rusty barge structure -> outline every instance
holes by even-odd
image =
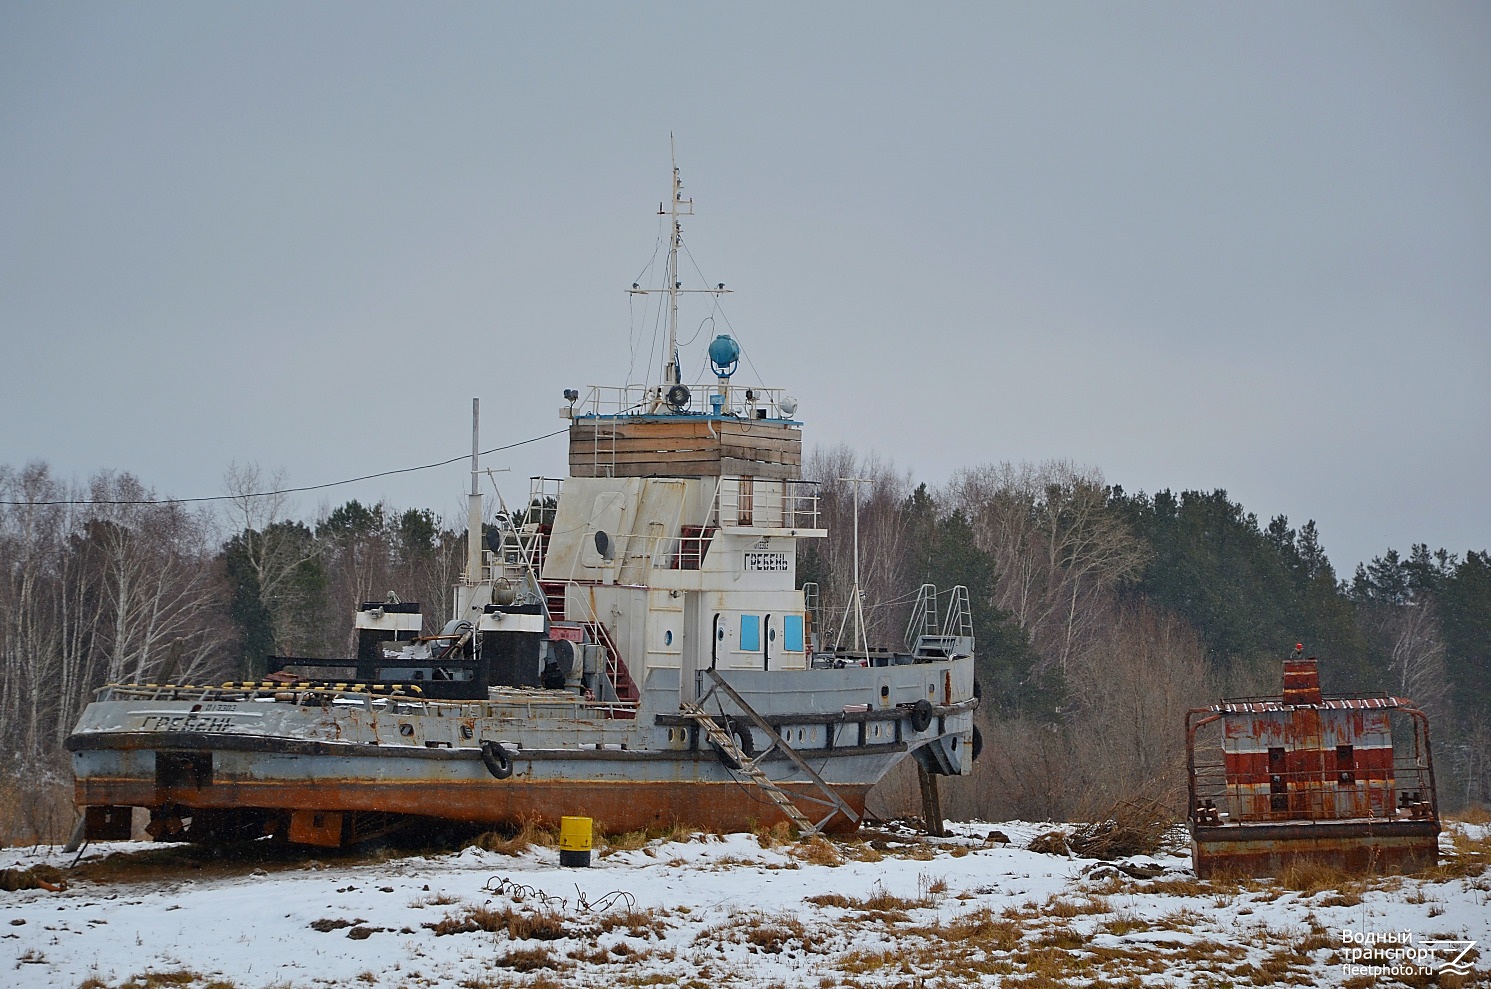
[[[565,391],[569,436],[569,478],[536,479],[521,511],[484,508],[474,426],[466,569],[454,590],[454,619],[436,634],[426,634],[419,606],[396,599],[364,603],[356,613],[357,655],[343,658],[285,657],[265,680],[214,685],[114,683],[99,690],[68,741],[88,838],[124,837],[135,807],[146,809],[156,838],[215,841],[275,835],[304,844],[338,847],[430,819],[493,826],[582,815],[615,832],[683,823],[727,831],[788,821],[804,832],[854,829],[863,815],[867,791],[907,757],[932,776],[967,773],[978,750],[971,613],[966,590],[921,587],[903,648],[871,649],[858,622],[848,645],[827,643],[825,612],[796,575],[800,541],[824,537],[817,486],[801,479],[801,429],[796,402],[779,389],[734,384],[740,346],[723,334],[707,345],[712,380],[684,385],[676,341],[682,216],[693,215],[674,169],[671,201],[659,210],[672,221],[666,283],[653,291],[667,306],[668,346],[653,384]],[[724,285],[697,290],[718,299]]]
[[[1322,694],[1317,660],[1296,655],[1285,663],[1281,697],[1225,700],[1187,713],[1186,728],[1193,865],[1198,876],[1276,876],[1296,863],[1315,862],[1354,872],[1412,872],[1437,864],[1439,821],[1427,717],[1408,700],[1390,696],[1327,697]]]

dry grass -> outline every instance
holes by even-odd
[[[783,914],[772,915],[759,911],[750,911],[736,916],[722,924],[699,932],[693,942],[695,949],[729,943],[746,946],[752,953],[779,954],[789,950],[813,955],[825,950],[821,937],[795,917]]]
[[[647,831],[642,830],[604,836],[596,843],[599,847],[598,856],[603,858],[618,852],[645,850],[652,839]]]
[[[1321,906],[1354,906],[1361,903],[1363,894],[1369,889],[1392,883],[1398,877],[1381,877],[1367,876],[1329,864],[1307,859],[1300,859],[1292,862],[1274,879],[1274,883],[1283,889],[1296,891],[1308,897],[1323,893],[1332,894],[1321,902]]]
[[[1436,867],[1426,872],[1425,877],[1437,883],[1456,879],[1477,878],[1483,875],[1491,864],[1491,830],[1485,831],[1480,837],[1471,838],[1463,828],[1455,828],[1450,831],[1453,853],[1442,856]]]
[[[482,905],[448,914],[440,921],[421,925],[438,936],[479,932],[504,933],[514,940],[557,940],[575,935],[580,932],[564,917],[554,911],[544,910],[529,912],[514,910],[510,905],[498,908]]]
[[[447,906],[461,902],[458,896],[441,891],[417,898],[410,903],[412,908],[421,908],[429,906]]]
[[[986,907],[926,925],[898,927],[895,945],[850,950],[833,959],[839,978],[822,985],[919,987],[945,983],[939,977],[955,971],[961,977],[948,984],[994,983],[1015,989],[1129,986],[1138,989],[1181,971],[1210,973],[1196,987],[1316,985],[1321,963],[1329,964],[1335,944],[1328,930],[1312,920],[1307,928],[1283,930],[1255,929],[1246,939],[1187,938],[1180,941],[1143,939],[1128,943],[1094,944],[1087,928],[1068,918],[1108,911],[1108,905],[1098,897],[1076,902],[1054,897],[1041,904],[1029,901],[996,913]],[[1165,930],[1193,933],[1209,926],[1204,909],[1184,907],[1156,920],[1121,912],[1102,918],[1093,933],[1119,936]],[[809,901],[841,907],[856,907],[860,902],[833,893]]]
[[[856,861],[873,863],[883,861],[885,856],[882,852],[864,841],[857,840],[844,843],[840,846],[842,854],[847,858]]]
[[[483,833],[468,843],[467,847],[474,846],[485,850],[507,855],[521,855],[534,846],[550,848],[558,846],[558,838],[556,832],[531,820],[525,820],[516,830],[500,830]]]
[[[934,927],[920,929],[921,933],[951,942],[969,944],[987,951],[1011,952],[1020,942],[1025,932],[1025,926],[1017,920],[1001,916],[997,918],[988,908],[981,908]]]
[[[1122,936],[1139,931],[1149,931],[1151,927],[1149,923],[1127,912],[1121,911],[1111,919],[1101,924],[1098,929],[1103,932],[1117,936]]]
[[[508,950],[494,959],[495,964],[520,972],[533,972],[543,970],[561,970],[574,967],[571,962],[555,958],[545,947],[521,947]]]
[[[844,864],[844,857],[833,843],[820,836],[813,836],[800,842],[789,850],[788,854],[793,858],[805,864],[834,867]]]
[[[752,828],[752,832],[760,846],[764,849],[768,849],[790,844],[796,841],[796,833],[790,822],[780,821],[769,827],[762,827],[758,825]]]
[[[889,924],[903,923],[910,920],[908,911],[927,908],[935,905],[935,898],[925,891],[915,899],[898,896],[889,892],[877,882],[864,898],[850,897],[837,893],[820,894],[806,898],[805,902],[824,907],[831,907],[858,912],[857,920],[871,920]],[[945,883],[941,883],[942,891],[946,888]]]
[[[170,989],[174,987],[188,987],[192,989],[237,989],[233,982],[224,979],[211,977],[185,969],[163,972],[146,972],[132,976],[115,986],[97,978],[90,978],[80,983],[78,989]]]
[[[1074,901],[1053,893],[1039,910],[1040,916],[1066,919],[1078,916],[1112,912],[1109,902],[1102,897],[1090,896]]]
[[[625,928],[630,936],[641,938],[653,936],[661,936],[661,932],[668,929],[670,925],[663,919],[663,912],[655,908],[643,909],[632,908],[624,910],[603,913],[594,918],[594,929],[600,933],[609,933],[620,928]]]
[[[699,840],[707,840],[713,833],[699,827],[685,823],[676,821],[666,827],[648,833],[657,839],[669,842],[684,843]]]
[[[1477,804],[1473,804],[1459,811],[1445,815],[1445,820],[1474,825],[1484,825],[1491,824],[1491,808]]]
[[[1235,885],[1226,883],[1217,884],[1213,881],[1185,878],[1159,879],[1139,884],[1132,884],[1128,888],[1131,892],[1180,896],[1199,896],[1210,895],[1222,892],[1236,892]]]

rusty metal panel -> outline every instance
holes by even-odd
[[[1387,711],[1303,709],[1224,715],[1224,763],[1227,784],[1238,792],[1231,815],[1240,819],[1271,820],[1301,818],[1314,820],[1390,816],[1393,784],[1391,735]],[[1284,764],[1273,763],[1282,749]]]
[[[1312,657],[1308,659],[1297,659],[1285,660],[1283,668],[1283,690],[1282,701],[1287,705],[1319,705],[1323,701],[1316,658]]]
[[[1274,876],[1294,865],[1317,864],[1352,872],[1405,873],[1431,868],[1438,860],[1438,823],[1425,821],[1365,825],[1358,823],[1193,828],[1193,864],[1199,877],[1232,876]]]
[[[291,813],[288,835],[288,839],[292,842],[327,847],[338,847],[342,844],[343,814],[339,812],[325,811],[299,810]]]
[[[85,807],[85,839],[92,841],[116,841],[129,840],[132,836],[132,806],[101,805]]]

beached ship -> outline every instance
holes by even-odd
[[[1300,648],[1284,665],[1282,694],[1276,697],[1228,699],[1187,713],[1190,824],[1194,867],[1198,876],[1272,876],[1305,864],[1358,872],[1412,872],[1436,865],[1440,827],[1428,719],[1410,700],[1384,695],[1329,697],[1322,693],[1317,662]]]
[[[796,577],[799,542],[824,536],[817,485],[801,479],[802,442],[796,402],[780,389],[734,384],[739,346],[724,334],[708,344],[713,377],[691,387],[681,380],[676,339],[682,216],[693,214],[674,169],[671,201],[659,208],[672,224],[665,284],[655,291],[667,308],[668,346],[657,382],[565,393],[570,475],[564,481],[536,478],[520,511],[484,510],[474,425],[466,571],[454,589],[455,619],[437,635],[425,636],[419,606],[396,599],[366,603],[356,612],[357,655],[340,659],[282,657],[268,679],[219,685],[115,684],[100,689],[68,741],[87,837],[117,837],[127,832],[133,808],[146,808],[155,837],[218,840],[276,834],[295,842],[336,847],[430,818],[491,826],[585,815],[612,833],[682,823],[725,831],[789,821],[802,831],[854,829],[863,816],[866,794],[895,764],[912,757],[927,779],[969,772],[978,748],[971,613],[966,589],[921,586],[903,649],[871,649],[859,633],[844,647],[821,641],[822,608]]]

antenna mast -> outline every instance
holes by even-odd
[[[855,620],[856,642],[851,642],[851,650],[857,643],[860,653],[868,654],[867,642],[865,634],[860,577],[859,540],[859,498],[861,485],[873,483],[872,479],[859,477],[839,477],[840,481],[854,484],[853,572],[854,580],[849,604],[844,621],[840,626],[835,648],[842,642],[844,626],[848,624],[851,611]]]
[[[471,489],[468,499],[467,568],[466,579],[469,584],[479,583],[482,579],[482,550],[483,546],[482,519],[482,501],[479,485],[479,399],[473,397],[472,449],[471,460]]]
[[[672,165],[672,182],[669,203],[659,205],[658,215],[670,217],[669,246],[667,262],[668,332],[662,391],[669,386],[682,383],[677,347],[678,297],[683,294],[699,293],[717,296],[729,293],[722,282],[713,288],[682,290],[678,264],[678,252],[681,245],[681,217],[694,215],[692,198],[683,198],[680,171],[677,165],[674,138],[670,132],[670,157]],[[644,289],[634,284],[629,294],[638,295],[652,294],[652,290]]]
[[[671,220],[668,259],[668,280],[667,289],[669,306],[667,363],[665,369],[665,384],[679,384],[681,380],[677,349],[678,294],[681,287],[678,270],[678,249],[681,243],[681,227],[680,216],[693,216],[693,199],[684,200],[681,193],[682,187],[673,138],[670,133],[670,156],[672,163],[672,190],[667,214]]]

